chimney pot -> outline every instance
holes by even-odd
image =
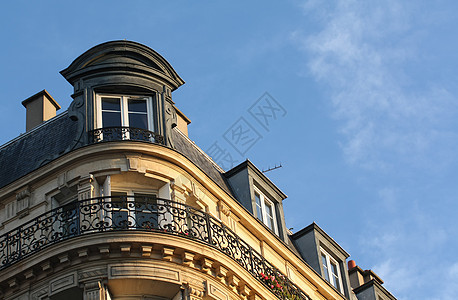
[[[354,260],[350,260],[349,262],[348,260],[348,270],[350,270],[356,267],[356,262]]]

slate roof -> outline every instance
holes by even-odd
[[[70,146],[74,139],[76,132],[76,123],[69,118],[66,111],[24,134],[4,145],[0,147],[0,188],[1,188],[60,156]]]
[[[77,122],[71,120],[68,116],[67,111],[61,114],[0,147],[0,188],[5,186],[59,157],[65,154],[71,147],[75,137],[77,128]],[[228,193],[232,195],[230,189],[223,176],[224,171],[221,169],[188,138],[175,129],[171,131],[175,150],[184,155],[212,179],[217,184]]]
[[[172,139],[176,150],[184,155],[196,165],[224,190],[231,195],[233,195],[223,175],[224,171],[218,166],[196,145],[188,138],[182,134],[175,128],[172,131]]]

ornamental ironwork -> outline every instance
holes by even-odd
[[[92,143],[111,141],[129,140],[142,141],[163,144],[163,136],[155,132],[150,131],[145,129],[130,127],[105,127],[89,131],[89,141]]]
[[[161,198],[141,196],[114,196],[96,198],[80,201],[76,201],[49,211],[14,229],[0,236],[0,271],[25,258],[51,245],[79,236],[93,233],[126,230],[133,230],[148,231],[166,234],[176,235],[206,244],[224,253],[235,261],[275,294],[280,299],[312,299],[307,295],[259,253],[219,220],[206,213],[184,204]]]

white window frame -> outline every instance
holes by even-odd
[[[254,193],[255,216],[264,223],[264,224],[278,235],[278,230],[276,214],[276,208],[274,202],[272,201],[261,192],[258,188],[254,187]],[[273,228],[270,228],[268,224],[266,205],[266,203],[272,208]],[[261,209],[262,214],[261,219],[258,215],[256,200],[256,195],[257,193],[260,197]]]
[[[96,113],[95,128],[103,128],[102,111],[102,97],[106,97],[119,98],[121,99],[120,105],[121,111],[121,127],[129,127],[129,121],[128,100],[129,98],[146,99],[147,103],[147,114],[148,126],[147,130],[154,132],[153,103],[151,96],[132,95],[110,94],[96,94]]]
[[[343,293],[343,279],[341,275],[339,262],[335,259],[327,252],[322,248],[320,246],[320,254],[319,258],[321,267],[323,272],[323,277],[335,287],[339,292]],[[337,276],[339,280],[339,286],[337,287],[335,282],[335,278],[332,271],[331,263],[332,263],[336,266],[337,272]],[[324,273],[322,257],[324,255],[326,259],[326,267],[328,271],[328,274],[329,278],[326,278]]]

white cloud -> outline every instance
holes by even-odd
[[[411,289],[415,286],[419,276],[417,268],[403,264],[399,260],[389,259],[384,261],[379,264],[374,266],[374,269],[377,270],[377,275],[381,277],[383,281],[388,279],[392,289],[400,292],[407,291]]]
[[[305,35],[301,29],[292,32],[291,37],[309,56],[308,70],[320,82],[328,86],[335,117],[343,122],[340,130],[343,137],[341,144],[346,159],[350,163],[371,168],[380,168],[393,167],[393,156],[403,163],[428,168],[445,156],[435,145],[449,143],[458,137],[448,124],[457,116],[457,108],[456,99],[443,87],[432,78],[419,88],[412,87],[422,84],[415,82],[414,76],[405,70],[408,65],[418,60],[418,50],[413,42],[416,31],[409,22],[412,18],[407,7],[398,1],[381,1],[371,2],[350,0],[333,2],[334,6],[324,2],[310,1],[303,5],[307,14],[312,15],[315,11],[322,19],[323,27],[316,34]]]
[[[398,207],[397,203],[399,200],[397,196],[397,192],[395,188],[390,188],[387,187],[383,188],[378,191],[378,195],[382,202],[382,207],[386,210],[391,213],[394,213]]]
[[[369,188],[377,191],[373,202],[364,202],[366,211],[359,213],[364,228],[355,257],[355,261],[362,260],[361,268],[372,268],[385,282],[385,287],[400,299],[417,298],[422,295],[429,299],[455,299],[458,292],[458,264],[453,264],[455,253],[451,248],[456,246],[456,222],[448,218],[447,208],[453,212],[452,201],[440,197],[457,198],[446,191],[454,189],[449,186],[450,174],[456,174],[458,146],[458,101],[451,91],[454,86],[448,86],[438,78],[430,75],[428,62],[422,61],[426,57],[432,57],[440,54],[433,52],[424,53],[420,47],[426,39],[441,36],[422,22],[431,22],[429,15],[442,15],[436,11],[426,11],[415,2],[389,1],[359,1],[355,0],[329,1],[306,1],[302,7],[307,17],[319,20],[320,27],[312,33],[309,28],[300,28],[290,34],[290,38],[306,55],[308,73],[322,85],[334,117],[340,121],[341,145],[343,155],[350,164],[378,171],[361,173],[370,177],[365,182]],[[439,70],[449,62],[437,59],[442,65],[433,67]],[[440,180],[447,181],[444,185],[436,185]],[[432,191],[424,186],[429,184],[433,186]],[[381,179],[380,183],[373,178]]]
[[[457,298],[458,290],[458,262],[454,262],[446,268],[441,272],[445,275],[441,278],[440,285],[440,294],[431,299],[436,300],[454,300]]]
[[[385,214],[385,223],[380,223],[370,220],[366,221],[367,226],[365,231],[361,234],[359,242],[360,252],[369,265],[359,265],[364,269],[371,269],[385,281],[384,287],[400,299],[409,299],[408,295],[421,294],[417,291],[428,291],[429,299],[454,299],[445,297],[445,291],[452,289],[458,291],[458,282],[455,288],[449,284],[451,277],[458,275],[458,265],[448,270],[450,266],[447,258],[451,255],[443,250],[453,244],[455,234],[453,230],[443,225],[437,224],[435,217],[426,212],[422,212],[415,203],[410,203],[410,209],[396,201],[400,196],[399,191],[393,188],[379,190],[380,198],[389,203],[395,202],[398,209]],[[358,262],[358,257],[353,258]]]

